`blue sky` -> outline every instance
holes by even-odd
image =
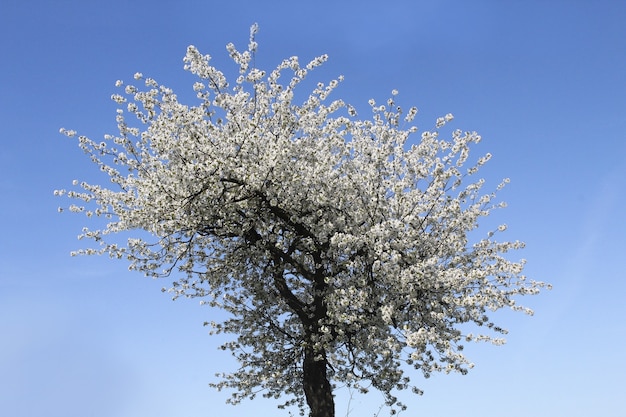
[[[209,336],[201,324],[217,313],[190,301],[173,302],[159,291],[164,284],[127,271],[124,263],[96,257],[70,258],[69,252],[80,247],[76,237],[86,219],[56,211],[65,202],[53,196],[53,190],[70,186],[72,180],[94,178],[94,168],[73,142],[57,133],[62,126],[96,138],[115,131],[114,104],[109,99],[117,79],[130,80],[137,70],[191,96],[192,77],[182,70],[182,58],[189,43],[214,56],[219,66],[230,68],[224,46],[229,41],[245,47],[251,23],[260,23],[258,65],[270,69],[287,56],[298,55],[303,61],[328,52],[330,61],[312,76],[324,81],[343,73],[346,79],[336,93],[367,115],[367,99],[385,100],[392,89],[398,89],[401,104],[420,108],[417,125],[428,130],[438,115],[455,113],[454,128],[479,131],[484,138],[477,151],[494,154],[484,173],[488,185],[495,187],[501,178],[510,177],[512,182],[500,195],[510,205],[492,221],[508,223],[507,238],[524,240],[528,246],[519,256],[528,259],[527,275],[554,284],[553,291],[524,301],[536,310],[534,318],[502,312],[501,323],[511,331],[506,346],[473,345],[467,351],[477,366],[466,376],[436,376],[428,380],[415,379],[426,395],[402,397],[410,407],[406,415],[441,416],[624,416],[626,320],[626,224],[624,217],[626,192],[626,2],[604,0],[448,1],[169,1],[55,1],[3,0],[0,6],[0,72],[3,81],[0,108],[2,150],[0,154],[0,220],[0,411],[9,416],[85,417],[156,417],[226,415],[235,417],[280,415],[273,402],[261,399],[234,407],[223,404],[229,393],[212,391],[207,385],[215,373],[237,366],[226,353],[216,350],[221,339]],[[375,392],[347,403],[348,393],[340,392],[336,415],[372,415],[383,401]]]

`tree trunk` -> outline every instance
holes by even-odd
[[[327,376],[327,362],[324,356],[315,360],[318,355],[312,347],[306,347],[303,365],[303,386],[307,402],[310,409],[310,417],[334,417],[335,413],[334,404],[334,400],[330,383]]]

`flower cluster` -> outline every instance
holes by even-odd
[[[129,260],[130,268],[154,277],[172,276],[172,296],[201,297],[205,304],[227,310],[233,317],[221,323],[210,322],[213,333],[234,333],[236,339],[224,345],[242,364],[236,372],[222,375],[217,388],[234,388],[233,404],[262,392],[267,397],[289,396],[285,404],[302,406],[318,393],[310,380],[320,375],[332,384],[344,384],[366,392],[368,385],[385,393],[389,405],[401,406],[391,392],[414,387],[407,372],[407,363],[428,377],[434,372],[465,372],[474,365],[461,353],[464,341],[488,340],[501,344],[499,334],[507,332],[490,321],[488,313],[505,307],[530,312],[514,302],[517,295],[536,294],[545,284],[525,279],[522,262],[509,261],[507,252],[524,247],[521,242],[499,242],[493,237],[507,229],[504,224],[475,242],[468,237],[481,219],[503,204],[494,203],[495,193],[482,193],[483,180],[475,176],[490,154],[470,161],[470,147],[481,140],[476,132],[453,131],[450,139],[440,138],[443,126],[454,118],[449,114],[436,120],[435,129],[418,134],[411,124],[418,110],[413,107],[406,113],[396,104],[397,90],[383,106],[371,100],[372,119],[360,120],[354,108],[339,100],[328,100],[343,78],[318,84],[304,101],[296,103],[294,91],[312,70],[326,62],[326,55],[302,66],[297,57],[288,58],[269,74],[253,66],[256,47],[254,26],[247,51],[240,52],[230,43],[227,48],[240,73],[234,84],[229,83],[225,74],[210,64],[210,58],[190,45],[184,60],[186,69],[199,77],[193,86],[200,103],[193,107],[180,103],[172,90],[137,72],[134,78],[144,86],[115,83],[121,91],[111,97],[120,106],[116,117],[119,133],[100,143],[79,135],[78,144],[110,179],[113,185],[74,183],[83,190],[56,192],[83,201],[69,210],[107,218],[110,222],[100,230],[84,230],[82,237],[93,239],[100,246],[77,253],[104,253]],[[121,232],[134,234],[124,246],[114,241],[111,235]],[[479,334],[463,334],[469,322],[486,331]],[[77,132],[61,130],[73,138]]]

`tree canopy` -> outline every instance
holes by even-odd
[[[135,73],[136,86],[118,81],[117,135],[107,135],[102,143],[79,135],[78,144],[110,179],[108,186],[76,181],[74,189],[55,192],[79,200],[69,210],[108,219],[109,223],[98,229],[84,229],[81,236],[96,241],[96,248],[78,250],[77,254],[104,254],[128,260],[131,268],[153,277],[170,277],[172,297],[197,297],[230,313],[226,321],[208,321],[214,333],[233,333],[234,339],[221,347],[235,355],[241,366],[234,373],[222,374],[214,387],[233,389],[232,404],[257,395],[286,398],[283,406],[308,406],[312,417],[334,416],[333,388],[342,384],[365,392],[371,387],[384,393],[389,406],[404,407],[395,396],[398,390],[411,389],[420,394],[408,371],[413,367],[426,377],[435,372],[465,372],[474,365],[462,353],[464,342],[484,340],[499,344],[504,330],[492,321],[489,313],[505,307],[533,313],[515,302],[517,296],[537,293],[545,284],[526,279],[523,273],[524,261],[510,261],[506,253],[524,247],[520,241],[498,241],[504,225],[475,238],[479,220],[505,204],[495,202],[495,192],[482,192],[484,180],[476,175],[491,155],[470,158],[470,147],[482,139],[477,133],[454,130],[448,139],[439,136],[452,114],[437,119],[433,130],[420,132],[411,125],[418,109],[403,110],[396,103],[396,90],[383,105],[370,100],[372,118],[360,119],[353,107],[330,96],[343,78],[318,84],[304,100],[298,100],[293,92],[309,73],[328,59],[322,55],[304,66],[293,56],[268,73],[252,65],[257,46],[254,25],[247,50],[240,52],[230,43],[227,48],[240,73],[233,84],[192,45],[185,54],[185,69],[199,77],[193,86],[199,100],[193,107],[179,102],[175,92],[151,79]],[[468,333],[467,323],[476,325],[476,333]],[[67,136],[75,137],[77,132],[61,129]],[[114,235],[131,236],[124,242]]]

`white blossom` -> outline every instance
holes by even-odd
[[[472,177],[491,155],[471,159],[470,148],[482,138],[475,132],[453,131],[450,139],[443,139],[445,124],[453,119],[451,113],[436,120],[434,130],[415,135],[417,127],[402,125],[413,121],[418,109],[412,106],[404,117],[394,89],[386,107],[371,99],[372,120],[359,120],[355,108],[339,100],[329,101],[343,77],[316,86],[306,99],[293,92],[303,79],[328,59],[324,54],[301,67],[296,56],[285,60],[273,71],[266,72],[254,67],[256,25],[252,28],[247,51],[240,52],[230,43],[227,50],[240,71],[236,82],[230,85],[225,74],[210,64],[211,57],[190,46],[184,59],[185,68],[200,79],[192,85],[200,101],[195,105],[181,104],[173,91],[138,72],[133,78],[144,81],[145,87],[125,86],[124,94],[111,96],[120,107],[116,117],[119,133],[99,142],[79,135],[78,144],[110,179],[109,185],[72,182],[79,190],[54,192],[82,202],[69,206],[69,211],[110,220],[98,230],[84,229],[81,238],[94,240],[96,248],[82,249],[72,254],[106,254],[129,261],[129,268],[153,277],[169,277],[172,297],[200,297],[206,305],[225,309],[233,318],[210,324],[212,334],[233,333],[235,338],[222,346],[240,360],[240,369],[223,375],[215,388],[233,388],[232,404],[262,392],[265,397],[288,396],[284,406],[305,406],[306,369],[322,369],[328,382],[367,391],[367,386],[382,391],[389,405],[403,407],[392,393],[409,387],[420,394],[403,362],[429,377],[433,372],[465,372],[474,366],[462,353],[462,341],[485,341],[501,345],[506,330],[492,323],[488,312],[506,308],[533,314],[515,301],[518,296],[535,294],[547,284],[526,279],[522,272],[525,261],[512,261],[504,254],[523,247],[523,243],[494,241],[494,231],[479,241],[472,232],[496,207],[495,193],[482,193],[484,180]],[[130,237],[124,245],[114,236],[121,232]],[[472,323],[479,333],[463,334]],[[62,133],[73,138],[77,132],[61,129]]]

